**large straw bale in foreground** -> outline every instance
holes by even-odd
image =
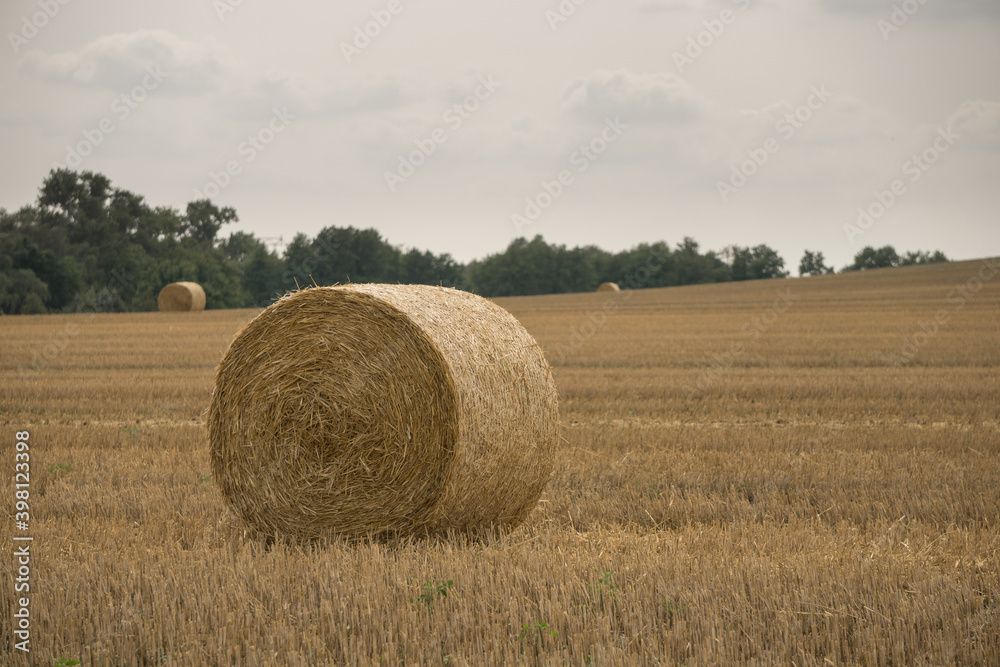
[[[599,285],[596,291],[599,292],[619,292],[620,288],[618,284],[613,282],[604,282]]]
[[[367,535],[401,535],[517,525],[536,505],[553,467],[558,430],[557,392],[540,346],[507,311],[479,296],[456,290],[429,286],[365,284],[315,288],[297,292],[271,305],[238,334],[219,366],[208,420],[212,468],[220,489],[235,513],[260,532],[310,538],[334,534],[355,538]]]
[[[191,282],[177,282],[166,285],[160,292],[158,298],[158,307],[160,312],[180,312],[203,311],[206,304],[206,298],[204,290],[199,284]]]

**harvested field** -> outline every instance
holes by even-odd
[[[996,665],[1000,660],[1000,289],[996,263],[977,261],[800,279],[586,294],[498,299],[546,349],[559,391],[563,429],[553,476],[536,511],[516,531],[472,542],[463,537],[383,543],[271,543],[242,528],[228,511],[212,477],[205,420],[217,365],[234,333],[258,311],[213,311],[164,319],[161,314],[0,317],[0,415],[9,465],[13,467],[15,432],[31,432],[30,528],[14,530],[13,476],[8,478],[0,540],[31,535],[31,661],[12,659],[15,593],[8,577],[0,608],[0,663],[49,665],[61,657],[92,665],[447,664],[451,665],[862,664]],[[8,550],[2,569],[15,570]]]

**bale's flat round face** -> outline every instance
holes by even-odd
[[[352,536],[386,532],[410,532],[427,522],[448,476],[458,433],[455,391],[444,360],[420,329],[401,313],[369,295],[341,290],[315,289],[296,294],[268,308],[237,336],[219,367],[209,422],[212,463],[221,490],[242,518],[264,532],[318,536],[332,532]]]

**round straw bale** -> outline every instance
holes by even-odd
[[[199,284],[191,282],[177,282],[166,285],[160,292],[158,298],[158,307],[160,312],[187,312],[204,310],[206,303],[206,298],[204,290]]]
[[[597,289],[598,292],[620,292],[620,287],[616,283],[612,282],[604,282],[599,285]]]
[[[208,423],[212,471],[223,496],[239,517],[260,532],[308,539],[332,534],[348,537],[424,534],[518,525],[535,506],[552,471],[559,428],[556,389],[541,348],[512,315],[488,300],[459,290],[419,285],[354,284],[302,290],[273,303],[239,332],[218,367]]]

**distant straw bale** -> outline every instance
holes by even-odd
[[[160,292],[158,298],[158,307],[160,312],[182,312],[203,311],[206,304],[206,298],[204,290],[199,284],[191,282],[177,282],[166,285]]]
[[[604,282],[599,285],[597,289],[598,292],[620,292],[620,287],[616,283],[612,282]]]
[[[459,290],[418,285],[362,284],[301,290],[271,305],[239,332],[219,366],[208,421],[212,470],[222,494],[238,516],[258,531],[309,539],[331,534],[349,537],[414,535],[516,526],[534,509],[552,470],[559,429],[556,388],[539,345],[512,315],[488,300]]]

